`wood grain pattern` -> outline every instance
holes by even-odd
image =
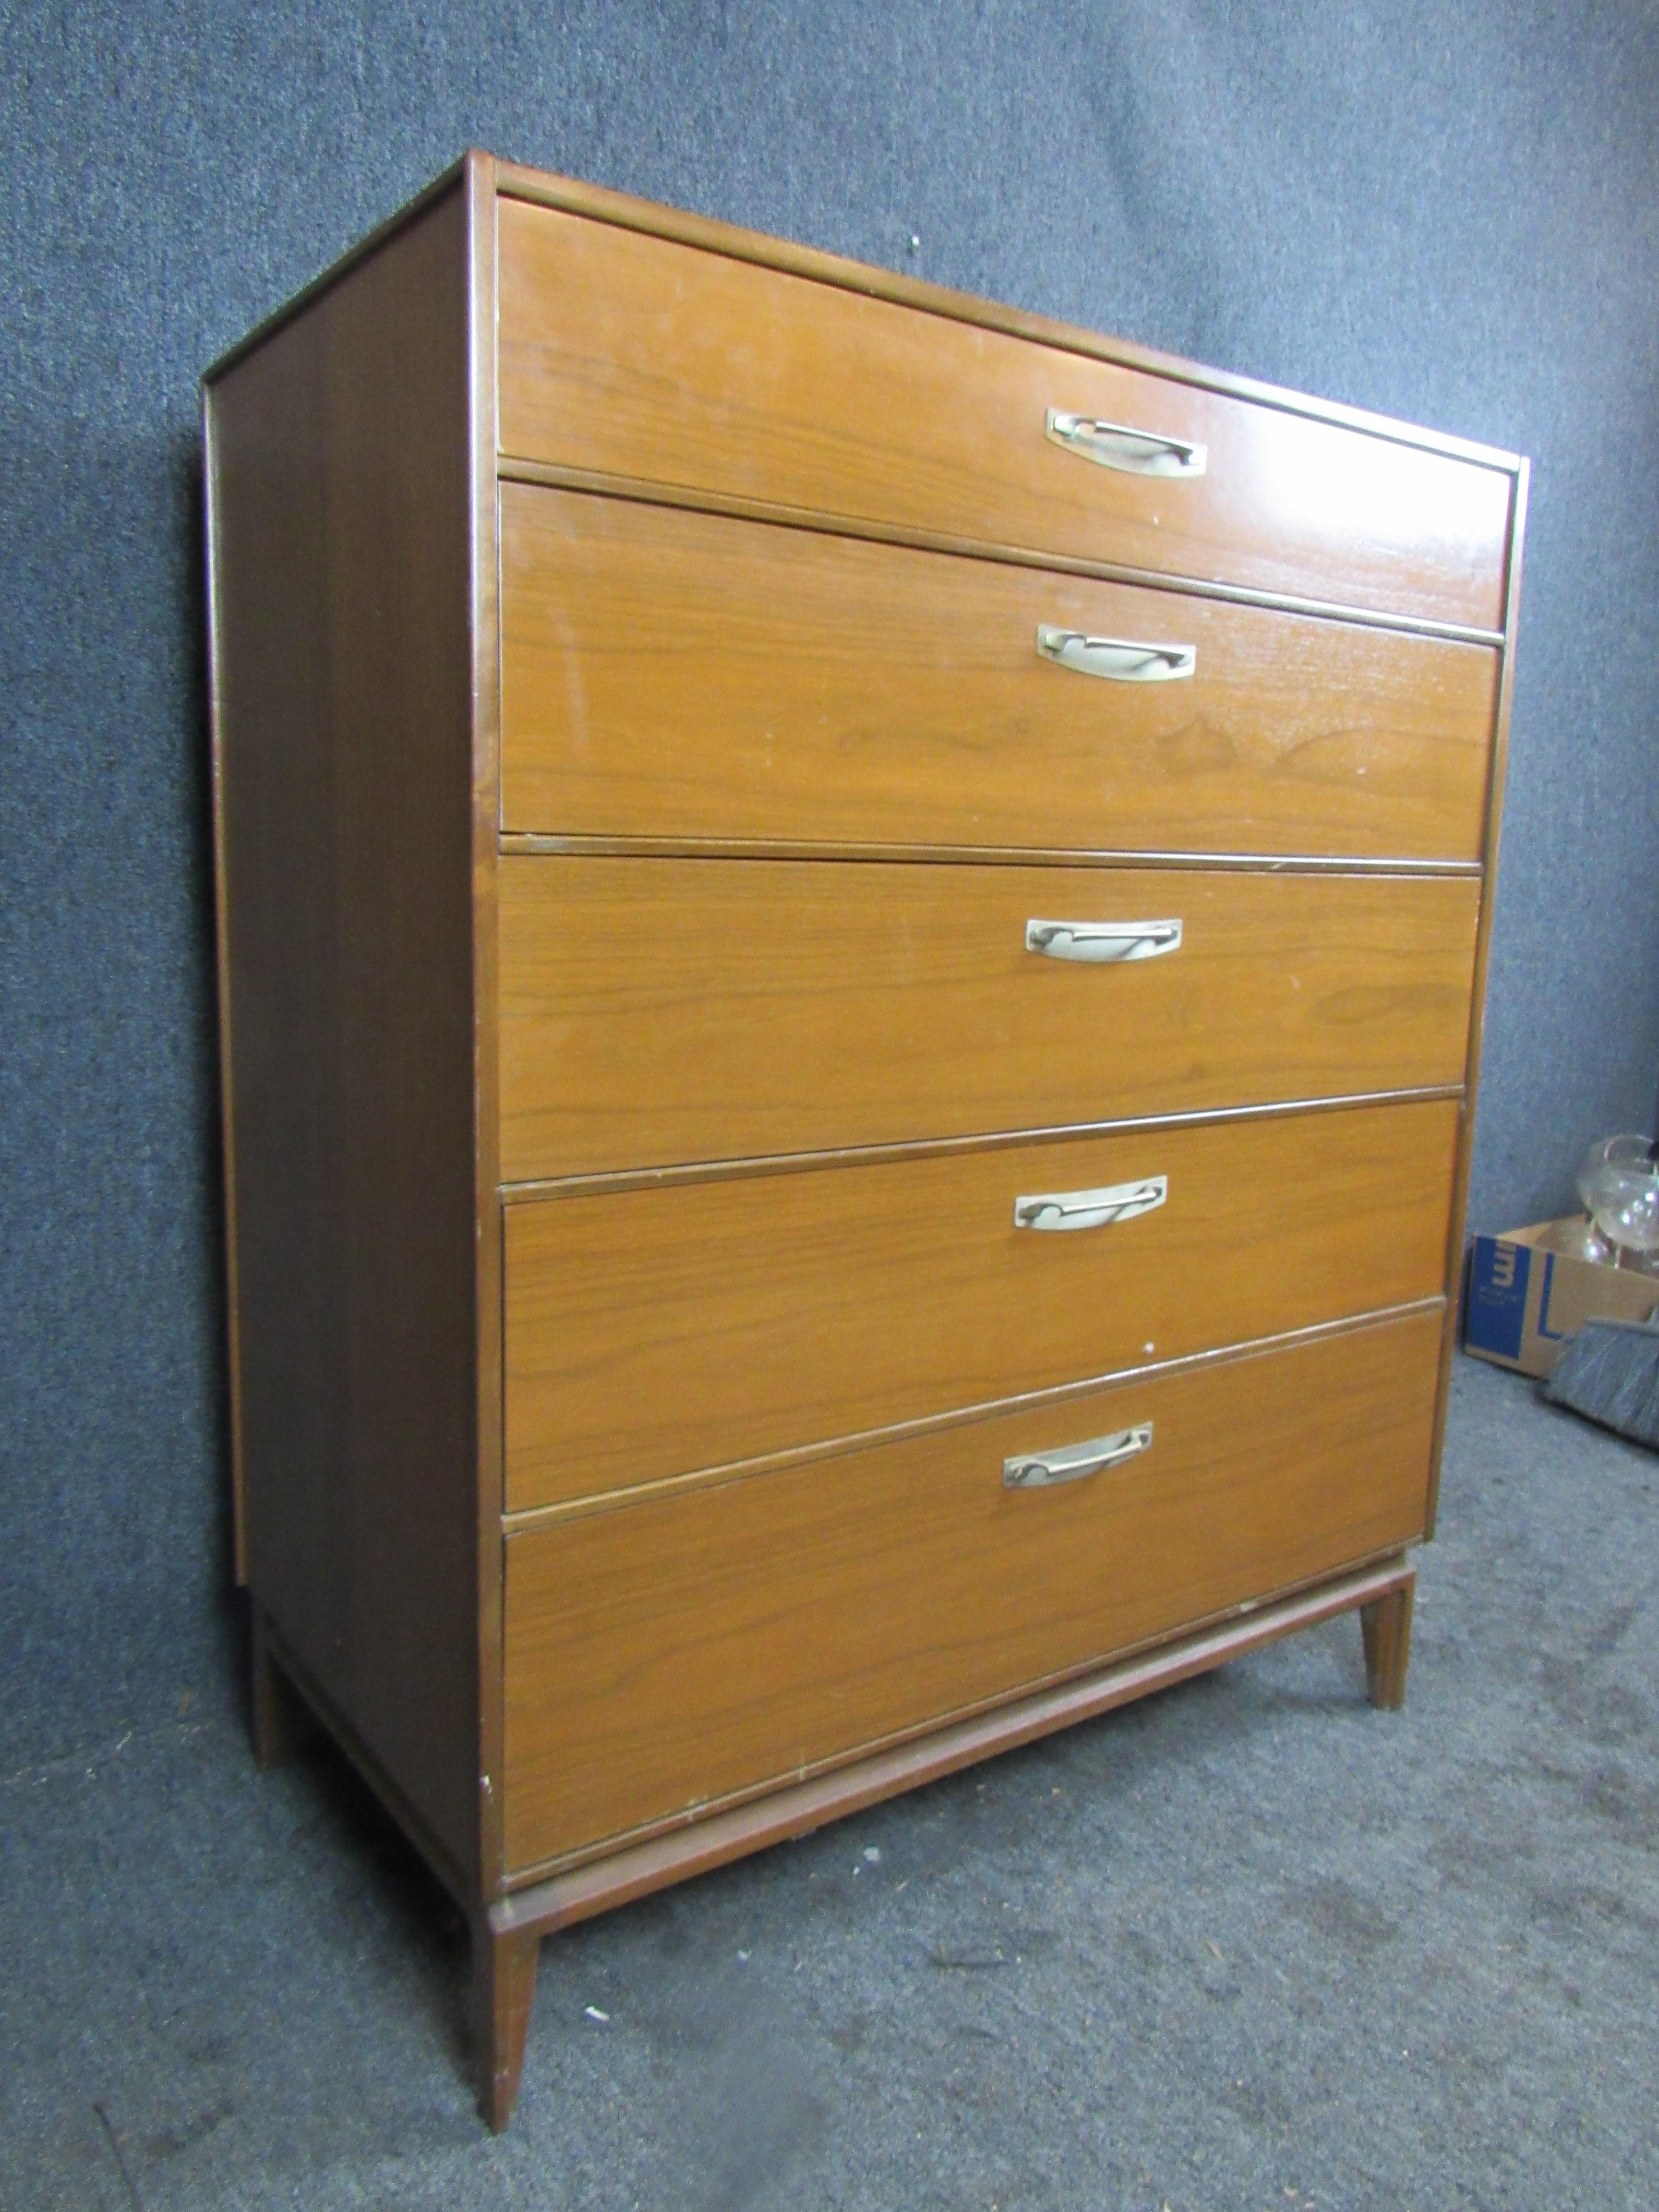
[[[496,194],[494,161],[473,152],[463,164],[466,207],[466,270],[471,681],[471,830],[474,1051],[474,1158],[477,1472],[474,1498],[477,1603],[473,1645],[478,1699],[476,1781],[480,1889],[485,1897],[498,1893],[501,1878],[501,1559],[499,1519],[503,1494],[500,1212],[497,875],[500,771],[500,635],[495,465]]]
[[[815,1773],[742,1796],[720,1810],[668,1823],[620,1844],[605,1844],[519,1870],[507,1896],[489,1910],[492,1925],[552,1932],[879,1803],[895,1796],[1197,1676],[1296,1632],[1380,1600],[1413,1575],[1397,1554],[1134,1650],[1132,1653],[894,1741]]]
[[[1519,458],[1506,450],[1191,361],[1138,343],[793,241],[567,176],[500,160],[494,166],[501,195],[850,291],[1182,382],[1513,472]]]
[[[1243,853],[1293,853],[1468,861],[1479,856],[1498,668],[1492,649],[1054,573],[509,483],[502,486],[502,825],[520,831]],[[1036,652],[1040,622],[1109,637],[1196,646],[1196,676],[1174,683],[1124,684],[1060,670]]]
[[[465,202],[451,191],[210,386],[216,776],[235,1152],[236,1344],[250,1584],[286,1644],[470,1881],[477,1869],[477,1468],[470,587]]]
[[[1461,1082],[1480,885],[1464,879],[1268,876],[1232,872],[507,857],[500,862],[501,1175],[508,1182],[661,1164],[751,1157]],[[1158,958],[1096,966],[1055,960],[1024,950],[1026,919],[1182,920],[1181,948]]]
[[[870,1449],[835,1462],[636,1504],[507,1542],[507,1859],[519,1868],[669,1817],[683,1819],[747,1787],[801,1776],[823,1761],[1409,1540],[1421,1529],[1438,1351],[1438,1316],[1428,1315],[1176,1378],[1152,1378],[1069,1403]],[[1057,1490],[1011,1492],[1001,1481],[1004,1457],[1097,1437],[1150,1419],[1152,1447],[1125,1467]]]
[[[544,208],[505,199],[501,209],[501,438],[504,453],[775,501],[806,511],[919,523],[984,541],[1109,558],[1151,572],[1229,581],[1493,629],[1499,625],[1511,481],[1507,473],[823,284]],[[1207,445],[1208,473],[1190,480],[1130,476],[1069,454],[1044,434],[1050,406]]]
[[[1164,577],[1116,561],[972,538],[919,524],[902,526],[871,516],[812,514],[780,502],[691,486],[638,480],[563,464],[502,455],[498,471],[501,482],[635,503],[876,544],[899,550],[911,549],[1136,588],[1177,592],[1185,597],[1297,614],[1358,626],[1496,648],[1503,645],[1503,632],[1422,616],[1382,611],[1358,604],[1191,577]]]
[[[1404,1704],[1414,1594],[1414,1577],[1395,1591],[1361,1609],[1362,1632],[1369,1700],[1382,1710],[1399,1710]]]
[[[533,2002],[539,1952],[538,1933],[521,1927],[496,1930],[485,1911],[473,1916],[471,1945],[473,2026],[481,2113],[492,2132],[501,2133],[510,2121],[516,2101]]]
[[[1435,1102],[1150,1131],[1023,1148],[514,1205],[505,1218],[507,1506],[516,1510],[841,1436],[1438,1294],[1442,1289],[1456,1104]],[[1109,1186],[1162,1173],[1170,1179],[1165,1206],[1112,1228],[1056,1234],[1014,1228],[1017,1195]]]
[[[486,2117],[502,2125],[518,2083],[540,1929],[580,1917],[1358,1605],[1373,1698],[1399,1702],[1410,1630],[1410,1544],[1431,1518],[1468,1133],[1513,654],[1525,463],[475,155],[210,372],[204,402],[233,1403],[260,1756],[279,1757],[307,1714],[332,1734],[470,1917]],[[1049,404],[1206,441],[1209,471],[1192,483],[1115,475],[1043,438]],[[1042,623],[1197,649],[1195,682],[1130,688],[1069,675],[1035,653]],[[1165,918],[1187,933],[1175,959],[1092,969],[1025,953],[1026,919]],[[1048,1237],[1014,1229],[1013,1198],[1164,1174],[1170,1203],[1114,1229]],[[1153,1450],[1073,1488],[1009,1492],[1001,1461],[1149,1419]]]

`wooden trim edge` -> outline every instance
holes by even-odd
[[[466,437],[470,505],[471,786],[474,1158],[474,1318],[477,1499],[476,1771],[479,1887],[483,1897],[499,1893],[504,1862],[503,1813],[505,1758],[503,1561],[500,1516],[504,1497],[503,1394],[504,1390],[502,1218],[497,1194],[500,1171],[497,894],[500,751],[498,491],[494,464],[497,437],[496,314],[496,201],[493,160],[471,152],[465,160],[465,237],[462,283],[467,322]]]
[[[1431,1540],[1437,1525],[1441,1468],[1452,1374],[1459,1332],[1466,1222],[1500,842],[1529,479],[1529,462],[1521,461],[1513,493],[1506,591],[1504,642],[1489,770],[1483,854],[1483,885],[1480,901],[1460,1133],[1449,1225],[1445,1282],[1448,1301],[1431,1452],[1425,1540]]]
[[[1399,877],[1403,879],[1480,878],[1482,861],[1339,855],[1279,854],[1177,850],[847,842],[682,836],[629,836],[503,830],[498,840],[501,854],[569,858],[684,858],[720,860],[793,860],[842,862],[1000,865],[1036,867],[1128,868]]]
[[[216,550],[216,477],[212,391],[202,386],[202,417],[208,650],[210,798],[213,841],[216,1000],[226,1308],[225,1337],[232,1498],[234,1581],[239,1588],[247,1584],[247,1555],[237,1249],[232,1060],[232,1001],[228,924],[229,901],[223,767],[224,730],[219,679],[222,660]]]
[[[886,1750],[520,1889],[489,1907],[488,1919],[493,1932],[552,1932],[835,1820],[1211,1669],[1295,1632],[1413,1586],[1416,1571],[1401,1553],[1379,1565],[1343,1576],[1202,1631]]]

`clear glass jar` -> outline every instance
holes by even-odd
[[[1632,1133],[1611,1137],[1591,1147],[1581,1168],[1577,1186],[1596,1229],[1617,1250],[1617,1264],[1646,1272],[1659,1271],[1659,1164],[1651,1139]]]

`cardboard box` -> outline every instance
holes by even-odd
[[[1589,1318],[1644,1321],[1659,1307],[1659,1277],[1535,1249],[1536,1241],[1553,1223],[1540,1223],[1497,1237],[1477,1236],[1472,1240],[1465,1309],[1464,1349],[1477,1356],[1537,1377],[1549,1374],[1567,1342]]]

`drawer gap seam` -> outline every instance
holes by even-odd
[[[497,481],[540,485],[792,528],[1075,576],[1490,648],[1501,648],[1506,641],[1503,631],[1295,595],[997,542],[958,538],[952,534],[885,525],[875,520],[711,492],[702,488],[538,462],[531,457],[501,453],[497,459]]]
[[[1054,1145],[1101,1137],[1274,1119],[1300,1115],[1459,1100],[1464,1097],[1464,1085],[1453,1083],[1397,1090],[1252,1103],[1030,1128],[699,1162],[674,1163],[501,1183],[501,1204],[514,1206],[832,1169],[876,1166],[912,1160],[1006,1150],[1029,1145]]]
[[[1351,1315],[1264,1337],[1212,1347],[1166,1360],[1143,1363],[1028,1391],[738,1460],[725,1462],[541,1505],[504,1511],[501,1520],[506,1537],[693,1489],[715,1487],[814,1462],[847,1456],[894,1442],[973,1425],[1023,1411],[1056,1407],[1107,1388],[1121,1388],[1236,1363],[1443,1310],[1449,1303],[1443,1292],[1414,1301]]]

